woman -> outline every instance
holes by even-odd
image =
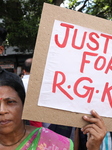
[[[36,128],[32,126],[25,125],[23,120],[21,120],[25,96],[25,93],[23,85],[20,78],[15,74],[7,72],[8,71],[2,70],[0,72],[0,150],[28,150],[26,149],[33,150],[72,150],[74,149],[71,140],[52,131],[48,129],[44,128]],[[86,134],[88,133],[89,135],[87,143],[87,146],[88,150],[99,150],[100,145],[106,132],[106,129],[104,125],[103,121],[99,115],[96,112],[92,111],[93,118],[90,118],[84,115],[83,119],[91,123],[82,128],[83,133]]]

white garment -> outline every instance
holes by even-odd
[[[22,79],[24,85],[25,91],[26,92],[27,92],[28,84],[30,75],[24,75]]]

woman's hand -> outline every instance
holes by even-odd
[[[81,129],[83,133],[83,134],[87,134],[88,135],[88,139],[86,145],[88,150],[99,150],[100,146],[107,131],[104,123],[102,118],[94,111],[91,111],[91,113],[93,117],[83,116],[83,119],[88,122],[91,123],[87,125]]]

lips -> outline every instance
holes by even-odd
[[[10,120],[2,120],[4,121],[0,121],[0,125],[6,125],[10,123],[12,121]]]

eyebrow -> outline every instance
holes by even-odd
[[[8,97],[6,98],[0,98],[0,100],[17,100],[14,98]]]

